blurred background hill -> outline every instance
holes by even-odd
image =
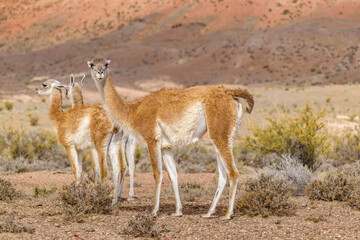
[[[354,83],[360,81],[360,54],[359,50],[360,38],[360,1],[354,0],[227,0],[168,0],[131,0],[113,1],[83,0],[1,0],[0,7],[0,92],[30,93],[38,82],[49,77],[53,77],[62,81],[67,81],[70,73],[81,74],[89,72],[86,62],[95,56],[101,56],[111,59],[111,75],[118,86],[146,91],[152,91],[164,86],[173,87],[223,83],[258,86],[282,86],[317,85]],[[93,81],[88,81],[85,88],[94,89]]]

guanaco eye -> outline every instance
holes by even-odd
[[[44,87],[48,86],[44,83],[41,85]]]

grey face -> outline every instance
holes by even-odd
[[[110,63],[110,60],[104,60],[100,62],[89,61],[88,64],[88,65],[91,69],[91,73],[93,78],[98,81],[102,81],[104,79],[108,76],[108,67]]]

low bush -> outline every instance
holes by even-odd
[[[35,228],[28,226],[21,225],[17,223],[14,221],[16,217],[15,218],[15,213],[11,213],[3,222],[0,223],[0,233],[6,232],[11,233],[16,233],[27,232],[32,234],[35,232]]]
[[[305,110],[297,110],[297,116],[293,118],[285,113],[282,118],[278,120],[268,117],[265,119],[270,123],[263,128],[256,126],[252,127],[252,135],[247,135],[243,141],[243,145],[251,151],[254,151],[264,155],[271,153],[284,154],[288,154],[297,158],[311,169],[314,169],[318,156],[327,154],[329,146],[326,134],[322,131],[325,126],[321,120],[325,115],[325,110],[315,113],[310,105],[306,105]]]
[[[267,217],[271,215],[283,216],[287,215],[291,215],[295,214],[296,207],[294,203],[290,201],[291,189],[289,185],[286,180],[279,176],[263,172],[256,176],[249,179],[245,184],[245,192],[237,201],[235,206],[235,210],[242,215],[246,215],[253,216],[261,215],[263,217]]]
[[[82,221],[83,215],[92,213],[103,214],[111,214],[113,210],[112,203],[112,188],[107,184],[102,182],[97,184],[93,183],[88,177],[82,177],[80,184],[76,185],[74,181],[71,185],[65,185],[60,193],[60,197],[62,205],[63,210],[65,215],[65,219],[71,221]]]
[[[9,111],[11,111],[13,108],[14,104],[11,102],[5,102],[5,108]]]
[[[334,147],[332,153],[332,158],[339,160],[345,163],[352,163],[356,160],[360,160],[360,129],[357,125],[354,130],[347,129],[344,133],[344,134],[339,137],[335,137],[334,140]]]
[[[13,199],[21,196],[22,195],[20,191],[18,191],[15,189],[10,181],[0,178],[0,200],[4,201],[13,200]]]
[[[138,238],[139,237],[143,238],[147,238],[152,237],[152,238],[159,237],[162,233],[167,231],[167,230],[164,225],[158,225],[155,217],[148,213],[144,212],[144,213],[139,214],[131,218],[127,226],[123,230],[125,234]]]
[[[274,175],[279,175],[288,182],[295,195],[300,196],[305,195],[305,187],[311,182],[312,178],[312,173],[308,167],[303,165],[297,158],[287,155],[283,155],[279,156],[275,155],[271,166],[264,168],[270,173]]]
[[[39,117],[35,115],[31,114],[28,115],[29,121],[31,126],[35,126],[38,125]]]
[[[348,201],[356,186],[360,185],[360,164],[358,163],[349,165],[349,164],[343,166],[336,169],[329,170],[321,176],[321,174],[309,184],[306,188],[306,193],[309,198],[314,200],[335,201],[333,200],[342,201]]]
[[[360,210],[360,187],[358,186],[356,186],[352,192],[349,197],[349,200],[348,201],[350,206],[358,210]]]

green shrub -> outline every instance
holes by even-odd
[[[356,186],[360,185],[360,163],[355,164],[347,165],[338,168],[334,170],[330,170],[326,172],[324,176],[320,176],[312,181],[306,188],[306,193],[309,198],[313,200],[317,200],[332,201],[336,200],[339,201],[348,201]]]
[[[13,108],[14,104],[11,102],[5,102],[5,108],[9,111],[11,111]]]
[[[249,179],[245,184],[245,192],[237,201],[235,206],[235,210],[239,213],[243,215],[255,216],[260,215],[263,217],[267,217],[271,215],[283,216],[288,215],[294,215],[296,207],[294,203],[290,201],[291,191],[289,184],[282,178],[278,176],[264,173],[261,174]]]
[[[266,119],[270,124],[263,128],[259,126],[252,127],[252,135],[254,136],[247,135],[243,141],[244,147],[248,148],[251,151],[255,151],[263,155],[271,153],[284,154],[289,154],[299,159],[304,164],[313,170],[317,159],[320,155],[327,154],[329,146],[327,140],[327,136],[322,131],[324,128],[324,123],[320,122],[320,119],[325,116],[325,109],[315,114],[311,106],[307,105],[304,110],[297,110],[297,117],[291,118],[287,113],[279,120],[267,117]]]
[[[28,117],[29,117],[29,121],[31,126],[36,126],[38,124],[39,118],[38,116],[31,114],[29,114]]]
[[[57,143],[56,135],[49,131],[40,129],[40,130],[27,132],[22,130],[16,130],[10,127],[8,128],[0,128],[0,172],[21,172],[45,170],[60,170],[71,167],[65,151],[63,147]]]
[[[0,106],[0,112],[5,108],[2,106]]]
[[[0,153],[3,157],[7,157],[13,160],[15,160],[20,157],[27,159],[52,159],[54,155],[64,151],[61,148],[57,143],[56,135],[46,130],[34,131],[27,132],[23,130],[16,130],[10,127],[10,128],[0,130]],[[64,154],[61,155],[64,156]]]
[[[65,219],[71,221],[81,221],[83,216],[86,214],[96,213],[99,214],[111,214],[113,210],[112,205],[112,188],[105,183],[100,182],[96,184],[87,177],[83,177],[79,185],[76,185],[75,182],[69,185],[64,186],[62,191],[60,193],[60,197],[62,205],[63,210],[65,215]]]
[[[50,189],[46,189],[46,187],[45,186],[41,187],[40,186],[36,186],[36,188],[35,186],[33,190],[34,194],[34,197],[47,197],[58,190],[57,189],[56,187],[51,187]]]

